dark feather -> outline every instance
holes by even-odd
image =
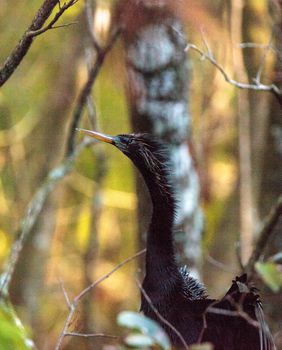
[[[115,146],[131,159],[143,176],[150,193],[153,205],[152,219],[148,230],[146,262],[146,275],[143,283],[143,287],[153,304],[164,318],[180,332],[188,345],[199,342],[211,342],[216,350],[274,350],[275,346],[264,317],[262,306],[257,289],[248,283],[246,275],[236,277],[226,295],[220,300],[214,300],[207,297],[206,290],[200,282],[191,277],[187,267],[178,268],[175,259],[173,244],[173,224],[177,201],[171,183],[171,169],[169,161],[169,154],[165,145],[147,134],[139,134],[135,135],[119,135],[113,138]],[[142,295],[141,309],[145,314],[160,323],[169,335],[173,344],[179,347],[183,347],[183,343],[171,328],[161,322],[148,301]]]

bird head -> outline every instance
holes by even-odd
[[[170,158],[168,150],[165,144],[157,140],[153,135],[144,133],[138,134],[123,134],[115,136],[110,136],[93,131],[82,129],[77,129],[82,133],[98,140],[104,142],[114,145],[116,147],[130,159],[141,173],[146,183],[155,206],[162,206],[164,202],[160,201],[160,197],[168,203],[172,207],[172,211],[174,211],[175,196],[172,184]]]
[[[140,171],[145,171],[161,173],[164,167],[163,165],[168,162],[168,156],[166,148],[164,144],[156,140],[152,135],[148,134],[123,134],[115,136],[111,136],[107,135],[94,131],[83,129],[79,129],[77,130],[88,136],[96,139],[113,145],[116,147],[128,157],[130,158]]]

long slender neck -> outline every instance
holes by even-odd
[[[159,171],[149,171],[145,169],[141,172],[149,190],[153,206],[153,211],[151,221],[148,232],[147,241],[146,268],[146,274],[154,278],[155,274],[167,274],[171,273],[175,275],[176,267],[174,254],[173,241],[173,226],[175,206],[175,199],[164,169],[159,169]]]

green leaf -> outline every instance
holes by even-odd
[[[258,273],[269,288],[271,288],[274,292],[278,292],[282,286],[282,275],[281,271],[279,271],[278,265],[274,263],[270,262],[263,263],[259,262],[255,263],[255,268]]]
[[[29,339],[25,330],[21,322],[17,316],[11,304],[2,300],[0,302],[0,349],[11,350],[30,350],[34,348],[34,345],[31,339]]]
[[[125,342],[128,346],[136,348],[142,348],[152,346],[154,345],[154,340],[149,336],[141,334],[130,334],[125,338]]]
[[[170,342],[168,337],[162,328],[154,321],[145,316],[138,313],[127,311],[123,311],[118,315],[117,320],[118,324],[127,328],[136,330],[140,332],[144,335],[151,338],[155,344],[159,345],[163,350],[170,350],[171,348]]]

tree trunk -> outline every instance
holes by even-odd
[[[264,161],[262,172],[262,178],[260,192],[260,208],[262,217],[266,215],[274,204],[282,191],[282,112],[281,107],[276,98],[272,96],[270,101],[270,105]],[[282,38],[282,0],[270,2],[271,13],[274,21],[273,33],[274,31],[274,45],[277,49],[278,53],[273,74],[273,82],[281,88],[282,86],[282,66],[281,62]],[[276,344],[279,349],[282,345],[282,338],[281,334],[282,322],[282,309],[276,305],[281,305],[282,301],[282,293],[273,295],[268,298],[268,302],[265,307],[267,314],[271,315],[272,324],[274,333],[280,331],[280,336],[278,336]],[[281,233],[282,227],[282,221],[281,219],[275,230],[275,237],[272,241],[266,256],[268,256],[282,251],[282,237]]]
[[[185,49],[186,41],[181,22],[173,6],[167,1],[148,1],[126,0],[121,2],[119,10],[120,18],[125,29],[123,33],[126,57],[128,77],[128,95],[133,132],[147,132],[155,135],[166,142],[169,146],[170,156],[174,171],[173,179],[179,202],[175,223],[175,234],[176,248],[180,262],[188,265],[194,275],[199,276],[201,261],[201,235],[203,227],[202,213],[199,207],[199,181],[189,147],[191,139],[191,119],[188,109],[188,64]],[[138,208],[139,230],[140,243],[144,241],[150,211],[148,194],[141,179],[137,177]]]

